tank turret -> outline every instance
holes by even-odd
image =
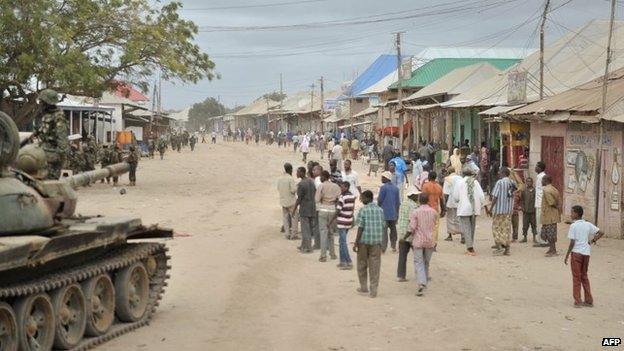
[[[149,324],[167,284],[168,257],[165,243],[144,242],[140,239],[173,238],[173,230],[143,225],[140,218],[127,217],[115,218],[100,216],[75,216],[78,188],[105,178],[119,175],[130,171],[128,163],[119,163],[97,170],[77,174],[58,180],[41,180],[45,175],[46,155],[37,144],[29,144],[20,150],[19,134],[12,119],[0,111],[0,328],[3,334],[0,350],[87,350],[120,335]],[[47,91],[45,98],[53,98],[54,92]]]

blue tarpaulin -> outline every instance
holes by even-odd
[[[396,70],[397,66],[397,55],[381,55],[361,74],[358,76],[352,84],[348,92],[348,97],[357,97],[362,92]]]

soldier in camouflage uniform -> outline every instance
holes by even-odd
[[[84,167],[83,171],[90,171],[95,170],[95,166],[98,162],[98,147],[95,141],[92,137],[87,137],[87,143],[83,146],[84,158]]]
[[[197,142],[197,137],[195,135],[191,135],[189,139],[189,143],[191,151],[194,151],[195,145]]]
[[[46,154],[48,171],[47,179],[59,179],[62,170],[66,165],[69,152],[68,131],[67,124],[64,113],[58,109],[56,105],[59,101],[58,95],[55,90],[45,89],[39,93],[39,99],[42,107],[43,113],[40,124],[35,132],[40,142],[40,145]]]
[[[164,156],[165,151],[167,146],[166,140],[161,138],[158,141],[157,147],[160,155],[160,159],[162,160]]]
[[[148,154],[150,159],[153,159],[154,157],[155,150],[156,146],[154,141],[153,139],[149,139],[148,142]]]
[[[139,159],[139,155],[137,151],[136,150],[134,145],[129,146],[129,155],[126,157],[125,162],[126,162],[130,165],[129,174],[129,186],[135,186],[136,184],[136,172],[138,165]]]

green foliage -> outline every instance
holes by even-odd
[[[178,13],[182,3],[174,2],[163,5],[146,0],[4,0],[0,4],[0,109],[13,113],[16,120],[22,118],[7,108],[7,100],[22,99],[28,103],[35,102],[35,94],[28,90],[36,83],[36,89],[47,87],[64,93],[97,97],[120,80],[128,81],[146,90],[148,82],[158,71],[164,80],[176,80],[187,83],[195,83],[203,78],[215,79],[214,64],[193,41],[199,29],[193,22],[182,19]]]
[[[267,93],[262,96],[263,99],[268,99],[277,102],[283,101],[287,96],[286,94],[275,91],[276,92]]]
[[[194,104],[189,111],[189,116],[188,127],[192,130],[199,130],[200,127],[208,125],[207,121],[209,117],[218,116],[231,112],[216,99],[212,97],[208,97],[202,102]]]

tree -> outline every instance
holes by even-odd
[[[199,130],[201,126],[206,126],[209,124],[207,122],[210,117],[223,115],[230,112],[227,108],[216,99],[212,97],[208,97],[202,102],[192,105],[189,111],[189,128],[195,130]]]
[[[286,94],[275,91],[276,92],[267,93],[262,96],[262,98],[266,100],[267,99],[277,102],[280,102],[284,100],[287,96]]]
[[[38,91],[44,88],[51,88],[63,93],[96,97],[122,81],[134,84],[146,91],[148,82],[159,71],[163,79],[193,83],[205,78],[215,79],[214,64],[193,41],[199,29],[193,22],[182,19],[178,13],[182,3],[172,2],[157,9],[151,0],[4,0],[0,2],[0,109],[10,114],[21,127],[30,122],[37,111],[36,97]]]

